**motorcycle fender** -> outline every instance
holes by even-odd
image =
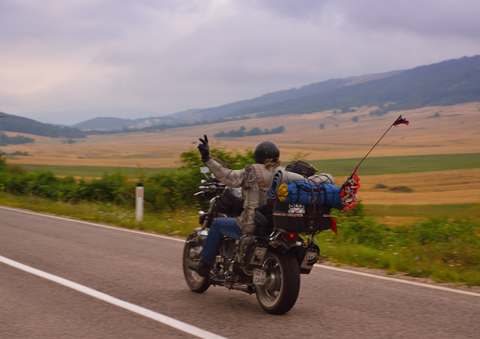
[[[283,254],[289,251],[291,250],[289,249],[295,249],[299,248],[300,245],[298,243],[290,242],[288,243],[282,240],[281,239],[278,243],[277,247],[274,247],[278,250]]]

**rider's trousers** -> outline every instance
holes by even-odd
[[[213,265],[214,260],[220,246],[222,240],[224,236],[229,237],[235,239],[239,239],[242,235],[242,231],[238,226],[235,218],[217,218],[212,224],[209,231],[206,239],[203,246],[203,249],[200,255],[201,260],[211,265]]]

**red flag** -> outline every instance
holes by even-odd
[[[404,118],[403,119],[401,115],[400,116],[393,124],[393,126],[398,126],[396,125],[404,124],[409,125],[409,121]]]
[[[341,211],[344,212],[348,211],[349,209],[353,209],[356,205],[358,201],[358,190],[360,187],[359,179],[357,175],[357,167],[343,185],[340,191],[341,201],[342,207],[343,207]]]
[[[331,219],[331,225],[330,229],[337,235],[337,224],[336,226],[337,222],[337,219]]]

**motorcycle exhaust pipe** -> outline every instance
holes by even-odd
[[[238,290],[245,292],[250,294],[255,293],[255,286],[252,284],[247,284],[235,283],[231,285],[231,289]]]

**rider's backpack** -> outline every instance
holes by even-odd
[[[309,177],[313,175],[314,175],[317,170],[316,168],[309,164],[305,162],[301,161],[295,161],[291,163],[284,169],[287,171],[296,173],[304,176],[305,177]]]
[[[232,217],[241,214],[243,210],[243,201],[240,199],[233,193],[231,188],[229,186],[219,198],[216,202],[216,211],[220,213],[226,214]]]

